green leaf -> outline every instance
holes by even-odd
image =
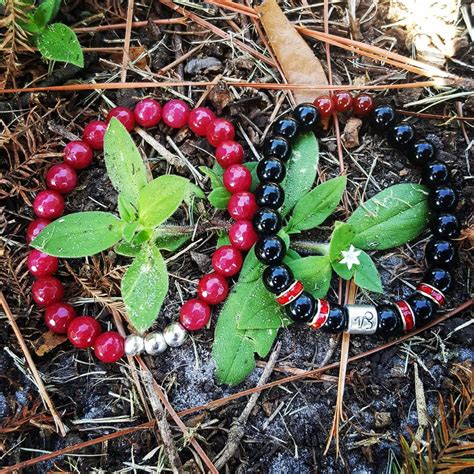
[[[230,240],[228,234],[225,232],[220,232],[218,238],[216,245],[216,249],[224,245],[230,245]]]
[[[118,210],[121,217],[124,221],[128,223],[133,221],[137,218],[135,209],[133,206],[123,195],[119,194],[118,197]]]
[[[356,270],[356,266],[352,266],[350,270],[346,264],[342,264],[337,262],[332,262],[332,267],[338,276],[346,280],[348,280],[352,279]]]
[[[135,221],[129,223],[125,225],[123,229],[122,234],[123,239],[129,243],[131,242],[139,225],[139,223]]]
[[[35,12],[33,16],[33,20],[36,25],[41,29],[43,28],[55,17],[59,10],[60,6],[60,0],[46,0],[39,5]]]
[[[199,169],[203,173],[210,178],[211,186],[213,190],[215,189],[223,186],[222,181],[222,176],[220,176],[213,170],[205,166],[200,166]]]
[[[402,245],[415,238],[427,227],[429,212],[427,199],[428,191],[426,187],[417,184],[405,183],[392,186],[382,191],[361,205],[347,221],[353,226],[356,235],[352,243],[359,248],[367,250],[382,250]]]
[[[50,255],[66,258],[78,258],[93,255],[113,246],[120,240],[122,236],[123,222],[111,213],[96,211],[90,212],[82,212],[70,214],[59,218],[51,223],[32,241],[31,246]]]
[[[149,229],[143,229],[134,236],[131,242],[132,246],[140,246],[144,243],[152,239],[153,230]]]
[[[258,185],[259,184],[259,180],[257,176],[256,170],[258,163],[259,162],[252,161],[251,162],[247,162],[243,164],[251,173],[252,177],[252,184],[249,191],[253,192]]]
[[[347,178],[343,176],[329,180],[316,187],[297,202],[288,225],[288,232],[297,232],[314,228],[322,223],[334,212],[338,205],[346,188]]]
[[[332,270],[330,261],[328,256],[310,256],[291,261],[288,264],[292,270],[296,279],[300,280],[304,285],[305,289],[311,293],[316,298],[321,298],[325,297],[329,289],[332,275]]]
[[[43,29],[39,34],[37,38],[37,47],[44,58],[51,60],[63,62],[72,64],[82,68],[84,65],[83,53],[79,42],[76,35],[72,29],[65,25],[60,23],[55,23]]]
[[[105,162],[108,174],[113,186],[118,192],[122,196],[122,200],[136,207],[140,191],[147,185],[147,178],[146,169],[138,149],[130,135],[121,122],[114,118],[112,118],[105,134],[104,141],[104,152]]]
[[[169,218],[178,208],[184,199],[189,188],[189,181],[182,177],[174,175],[164,175],[155,179],[149,183],[140,191],[138,201],[138,209],[139,221],[146,227],[155,228]]]
[[[355,234],[353,227],[349,224],[340,222],[335,222],[335,228],[331,236],[329,247],[329,257],[331,262],[337,262],[342,259],[341,251],[348,249],[354,238]]]
[[[208,196],[209,202],[217,209],[227,209],[227,204],[229,200],[231,195],[229,191],[224,187],[218,187],[211,192]]]
[[[310,132],[300,135],[293,145],[292,149],[292,153],[287,163],[287,171],[286,176],[281,185],[285,191],[285,201],[280,211],[284,217],[295,205],[311,188],[316,177],[316,172],[319,159],[319,147],[314,133]]]
[[[179,235],[168,235],[158,236],[155,241],[157,248],[171,252],[175,251],[181,247],[191,239],[191,235],[185,235],[181,234]]]
[[[359,257],[360,265],[355,266],[356,268],[354,276],[354,280],[356,284],[360,287],[373,292],[382,293],[383,289],[381,279],[378,271],[373,261],[369,255],[363,251],[362,252]]]
[[[122,255],[128,257],[136,257],[141,252],[142,246],[140,245],[133,245],[127,242],[122,241],[117,244],[114,248],[115,252],[120,255]]]
[[[277,335],[278,327],[284,325],[285,321],[281,307],[276,303],[272,295],[264,288],[261,278],[263,266],[256,258],[252,249],[247,256],[238,282],[228,298],[219,316],[216,327],[212,354],[216,363],[218,380],[222,383],[234,385],[242,381],[255,367],[254,353],[258,353],[262,358],[267,355]],[[254,329],[239,329],[240,324],[245,324],[265,327]]]
[[[169,283],[167,269],[160,251],[153,245],[146,245],[128,268],[122,280],[121,288],[121,292],[128,315],[128,319],[138,332],[142,333],[150,328],[157,317],[168,290]]]

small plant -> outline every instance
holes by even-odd
[[[110,212],[94,211],[69,214],[49,224],[31,243],[33,247],[53,256],[68,258],[77,258],[93,255],[114,246],[116,253],[134,258],[127,270],[121,283],[121,291],[130,321],[140,334],[150,328],[157,317],[168,290],[168,272],[161,253],[162,249],[173,250],[183,244],[189,237],[168,232],[164,222],[173,215],[180,205],[193,194],[203,196],[202,192],[185,178],[173,175],[164,175],[152,180],[149,179],[145,165],[135,144],[123,125],[114,118],[110,123],[105,135],[104,144],[104,154],[107,171],[113,186],[118,192],[118,209],[120,218]]]
[[[5,9],[5,18],[3,24],[7,30],[2,42],[2,47],[12,50],[18,46],[27,47],[27,43],[35,45],[45,59],[73,64],[79,67],[84,67],[83,53],[76,35],[72,29],[61,23],[51,23],[59,11],[61,0],[44,0],[36,7],[34,0],[0,0]]]
[[[358,286],[373,292],[382,292],[381,280],[374,262],[366,251],[387,249],[402,245],[416,237],[425,229],[428,219],[427,189],[423,186],[409,183],[394,185],[382,191],[358,207],[346,222],[336,222],[329,243],[305,242],[306,250],[320,255],[301,257],[291,246],[293,237],[301,232],[317,228],[336,211],[346,187],[346,177],[342,176],[327,181],[313,189],[318,159],[318,145],[314,134],[308,133],[300,137],[293,147],[293,153],[288,163],[286,177],[282,184],[285,191],[285,201],[281,214],[286,217],[286,227],[279,233],[289,250],[285,262],[292,270],[295,276],[315,298],[323,298],[327,293],[334,273],[346,280],[353,279]],[[216,327],[213,354],[217,368],[217,376],[220,382],[234,385],[242,381],[255,368],[254,353],[264,358],[271,348],[280,328],[290,324],[282,308],[265,288],[262,281],[263,266],[250,251],[246,258],[238,281],[220,313]],[[214,190],[208,198],[219,197],[217,204],[225,208],[226,196],[219,182],[219,173],[214,169],[213,184]]]

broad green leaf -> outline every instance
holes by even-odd
[[[121,122],[114,118],[112,118],[105,134],[104,141],[104,155],[107,172],[113,186],[118,192],[122,196],[122,200],[136,207],[140,191],[147,185],[147,178],[146,169],[138,149],[130,135]]]
[[[294,250],[290,248],[288,248],[286,254],[285,261],[290,261],[300,259],[302,258],[300,254]]]
[[[91,212],[82,212],[70,214],[55,220],[42,230],[40,234],[32,241],[31,246],[50,255],[66,258],[78,258],[93,255],[114,246],[122,237],[123,222],[111,213],[99,211],[93,211]]]
[[[319,159],[319,147],[314,133],[311,132],[300,135],[293,145],[292,149],[292,153],[286,165],[287,169],[286,176],[281,185],[285,191],[285,201],[280,211],[282,216],[286,216],[299,200],[308,193],[312,186],[316,177],[316,172]]]
[[[288,264],[294,274],[296,279],[300,280],[304,285],[305,289],[309,292],[316,298],[321,298],[325,297],[329,289],[332,275],[332,270],[330,261],[328,256],[310,256],[291,261]]]
[[[151,229],[143,229],[134,236],[131,242],[132,246],[140,246],[144,243],[152,239],[153,230]]]
[[[355,234],[353,227],[349,224],[340,222],[335,222],[335,228],[331,236],[329,247],[329,257],[331,262],[337,262],[342,259],[341,251],[348,249],[354,238]]]
[[[174,175],[164,175],[155,179],[149,183],[140,191],[138,201],[138,209],[139,221],[146,227],[154,228],[158,226],[166,220],[176,211],[186,195],[189,188],[189,181],[182,177]]]
[[[242,381],[255,367],[254,353],[258,353],[262,358],[267,355],[276,337],[278,328],[285,324],[281,307],[277,304],[272,296],[264,287],[261,278],[263,267],[257,260],[252,249],[247,256],[238,282],[229,296],[219,316],[216,327],[212,354],[216,364],[217,379],[222,383],[235,385]],[[238,326],[242,323],[258,325],[265,327],[264,329],[249,329],[241,330]]]
[[[252,178],[252,184],[250,190],[252,193],[258,185],[259,184],[259,180],[256,173],[256,169],[258,164],[258,162],[253,161],[244,163],[244,166],[251,172]]]
[[[216,249],[224,245],[230,245],[230,240],[228,234],[225,232],[220,232],[218,238],[216,245]]]
[[[128,223],[124,227],[122,233],[123,239],[129,243],[131,242],[139,225],[140,224],[136,221]]]
[[[382,250],[402,245],[415,238],[426,228],[429,216],[429,211],[427,199],[428,191],[426,187],[416,184],[404,183],[389,187],[362,204],[356,210],[348,220],[353,227],[356,235],[352,243],[358,248],[369,250]]]
[[[211,204],[217,209],[227,209],[227,204],[230,198],[231,194],[226,188],[222,186],[215,189],[208,195],[208,199]]]
[[[203,173],[210,178],[211,186],[213,190],[223,186],[222,181],[222,176],[220,176],[213,170],[205,166],[200,166],[199,169]]]
[[[59,10],[60,4],[60,0],[44,0],[37,8],[33,16],[33,21],[40,29],[43,28],[55,17]]]
[[[200,188],[195,184],[191,182],[188,182],[188,187],[187,192],[184,199],[187,201],[185,202],[190,202],[190,200],[196,197],[196,198],[203,199],[205,198],[205,194],[201,188]]]
[[[171,252],[175,251],[181,247],[191,239],[191,235],[186,235],[180,234],[182,235],[168,235],[158,236],[155,241],[157,248]]]
[[[72,29],[65,25],[60,23],[56,23],[44,28],[37,37],[37,45],[38,49],[44,58],[51,60],[63,62],[72,64],[82,68],[84,65],[83,53],[79,42],[76,35]]]
[[[121,292],[128,315],[128,319],[134,327],[139,333],[143,333],[151,327],[157,317],[168,290],[169,283],[167,269],[160,251],[153,245],[145,245],[140,253],[134,260],[127,270],[122,280],[121,287]]]
[[[133,245],[127,242],[121,241],[114,248],[115,252],[120,255],[122,255],[128,257],[136,257],[141,252],[142,246],[140,245]]]
[[[297,202],[288,225],[288,233],[315,228],[325,221],[336,209],[341,199],[346,187],[347,179],[345,175],[329,180],[316,187]]]
[[[363,251],[362,252],[359,257],[360,265],[357,265],[354,276],[354,280],[356,284],[360,287],[373,292],[382,293],[383,289],[381,279],[378,271],[373,261],[369,255]]]
[[[356,270],[356,266],[352,266],[350,270],[346,264],[342,264],[337,262],[332,262],[332,267],[338,276],[346,280],[348,280],[352,279],[354,274]]]
[[[125,197],[120,193],[118,196],[118,210],[121,218],[126,222],[131,222],[136,220],[136,211],[130,202],[129,203]]]

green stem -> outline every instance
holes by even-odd
[[[211,220],[209,221],[202,222],[197,226],[186,226],[171,224],[163,224],[155,229],[155,235],[164,236],[184,235],[196,233],[199,234],[217,230],[228,231],[230,226],[229,222],[218,220]]]
[[[299,240],[291,242],[291,246],[294,250],[299,251],[303,251],[312,254],[322,255],[325,256],[329,254],[329,243],[327,243],[308,241]]]

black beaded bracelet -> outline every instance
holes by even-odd
[[[437,308],[445,303],[445,293],[452,286],[452,276],[449,270],[457,258],[452,240],[460,235],[460,224],[454,212],[458,202],[458,194],[450,184],[451,174],[447,165],[437,158],[437,152],[434,144],[425,139],[417,140],[413,125],[402,122],[398,123],[395,111],[391,105],[371,106],[366,115],[375,131],[387,134],[389,143],[396,149],[406,153],[410,162],[422,168],[422,181],[430,190],[429,205],[433,214],[431,225],[433,237],[426,246],[425,255],[428,268],[423,280],[414,293],[404,300],[378,306],[366,305],[346,305],[330,304],[327,300],[314,298],[293,275],[292,271],[283,261],[287,250],[283,239],[277,235],[282,227],[282,218],[278,210],[284,202],[284,191],[280,185],[286,174],[285,163],[291,155],[291,143],[300,133],[314,130],[320,121],[321,114],[313,104],[299,104],[290,115],[277,120],[273,127],[273,134],[267,138],[263,149],[264,159],[258,163],[257,173],[260,183],[254,193],[259,207],[253,219],[253,226],[259,237],[254,249],[257,259],[266,265],[263,274],[263,282],[268,291],[276,295],[276,301],[285,307],[287,316],[296,323],[306,323],[312,328],[331,333],[347,332],[355,334],[378,334],[387,337],[425,325],[434,318]]]

